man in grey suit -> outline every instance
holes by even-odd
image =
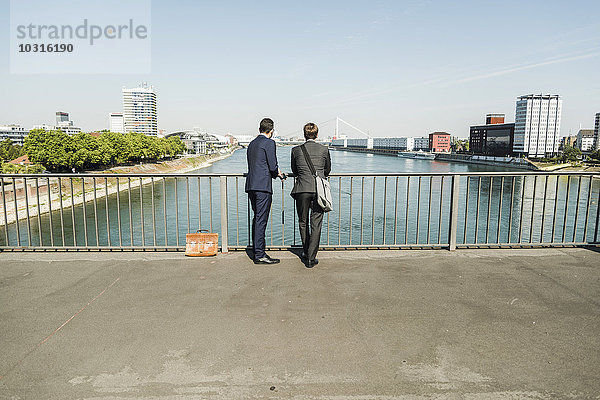
[[[317,174],[323,178],[327,177],[331,170],[331,161],[328,148],[315,142],[318,134],[318,126],[313,123],[309,123],[304,126],[304,136],[306,141],[303,145],[294,147],[291,156],[291,169],[296,178],[291,194],[296,201],[296,206],[299,222],[299,227],[303,248],[303,259],[307,268],[311,268],[319,262],[316,257],[319,246],[323,216],[323,211],[318,204],[316,196],[316,186],[315,179],[306,160],[302,147],[304,146]]]

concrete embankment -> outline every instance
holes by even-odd
[[[484,165],[495,166],[499,166],[507,168],[511,168],[534,171],[539,169],[534,164],[524,159],[509,157],[501,157],[481,156],[457,154],[441,154],[437,153],[434,160],[442,161]]]
[[[0,191],[0,226],[12,223],[16,220],[14,192],[16,188],[18,216],[20,220],[29,218],[48,213],[50,209],[54,210],[70,208],[71,206],[93,201],[115,193],[129,190],[152,182],[151,178],[120,179],[117,186],[117,178],[102,176],[106,174],[146,174],[187,173],[210,166],[214,162],[222,160],[232,155],[234,151],[224,154],[200,155],[191,155],[169,161],[116,167],[101,171],[86,172],[99,176],[95,177],[86,177],[62,178],[60,187],[56,178],[50,178],[50,195],[48,195],[48,177],[42,174],[37,178],[29,178],[26,187],[21,178],[17,178],[13,189],[12,179],[5,181],[4,186],[5,200]],[[162,178],[154,178],[155,183]],[[27,191],[27,200],[24,196]]]
[[[337,147],[331,147],[329,148],[333,150],[346,151],[362,153],[376,154],[392,156],[397,156],[399,152],[400,151],[394,150],[378,149],[356,148],[349,147],[345,148]]]
[[[431,160],[435,160],[449,162],[457,162],[471,164],[498,166],[506,168],[512,168],[524,170],[539,170],[534,163],[524,159],[509,157],[498,157],[456,154],[439,153],[433,154],[425,152],[419,154],[432,155]],[[411,154],[411,152],[401,152],[396,150],[341,147],[329,147],[334,150],[384,155],[393,156],[397,156],[400,154]],[[405,157],[409,158],[428,159],[424,157]]]

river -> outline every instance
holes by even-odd
[[[170,178],[143,186],[141,197],[139,188],[87,204],[84,217],[83,206],[53,212],[51,236],[49,213],[19,223],[20,237],[22,245],[45,246],[58,245],[73,246],[75,237],[77,246],[158,246],[183,246],[186,234],[200,228],[220,232],[220,207],[219,178],[177,178]],[[457,243],[579,242],[590,241],[595,234],[600,183],[587,177],[517,177],[492,178],[462,177],[460,183]],[[327,215],[324,221],[321,243],[325,245],[358,246],[362,245],[431,244],[448,244],[451,189],[451,178],[386,177],[333,177],[331,181],[335,209]],[[343,151],[331,151],[332,173],[442,173],[492,172],[521,173],[515,170],[501,167],[405,158]],[[299,244],[293,200],[289,195],[293,182],[289,179],[282,184],[274,181],[274,198],[271,217],[267,229],[267,244],[274,246]],[[244,246],[248,243],[249,214],[247,197],[244,191],[244,178],[227,178],[229,245]],[[246,171],[246,152],[242,148],[228,158],[190,174],[242,173]],[[277,149],[281,169],[289,172],[291,147],[282,146]],[[15,223],[8,226],[9,245],[14,246],[17,240]],[[6,245],[4,226],[0,228],[0,246]]]

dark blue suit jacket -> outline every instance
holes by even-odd
[[[278,174],[278,164],[276,154],[276,142],[260,133],[249,145],[247,149],[248,172],[246,180],[245,191],[258,191],[272,193],[272,179],[276,178]]]

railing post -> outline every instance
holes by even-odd
[[[227,176],[220,176],[220,192],[221,214],[221,230],[220,234],[221,238],[222,253],[228,253],[228,218],[227,195]]]
[[[451,205],[449,227],[449,251],[455,251],[456,249],[457,226],[458,222],[458,211],[459,189],[460,175],[452,175]]]

